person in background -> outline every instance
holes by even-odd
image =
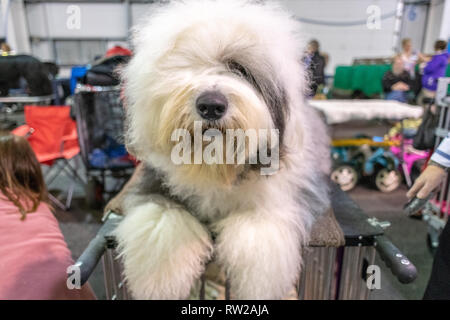
[[[415,67],[416,65],[419,61],[421,54],[414,51],[413,50],[411,39],[407,38],[406,38],[402,40],[402,51],[400,55],[401,59],[402,59],[403,63],[404,70],[408,72],[412,80],[413,79],[415,78]]]
[[[3,56],[7,56],[11,54],[12,52],[11,48],[6,42],[2,42],[0,46],[0,55]]]
[[[66,268],[73,264],[70,252],[65,242],[57,221],[53,215],[47,203],[47,193],[40,165],[26,139],[7,133],[0,132],[0,294],[0,300],[23,300],[36,299],[43,300],[66,299],[96,299],[88,284],[78,289],[68,289],[66,282],[67,277]]]
[[[317,88],[321,85],[325,84],[325,79],[324,70],[326,65],[326,61],[325,57],[321,55],[319,51],[320,47],[319,42],[314,39],[309,42],[306,53],[304,58],[304,62],[307,70],[307,72],[310,78],[310,95],[313,96],[316,94]]]
[[[411,88],[411,78],[409,73],[404,68],[404,64],[401,56],[399,54],[393,58],[392,69],[387,71],[382,78],[382,82],[383,90],[386,96],[386,100],[394,100],[405,103],[408,100],[407,93]]]
[[[448,63],[449,55],[446,50],[447,46],[447,42],[442,40],[437,40],[434,45],[435,53],[429,62],[427,62],[423,70],[422,81],[422,89],[419,100],[419,104],[424,105],[424,98],[434,99],[437,88],[437,83],[439,78],[445,76],[446,68]]]
[[[413,97],[416,98],[419,94],[422,86],[421,83],[421,75],[416,67],[416,65],[428,59],[422,53],[413,50],[412,42],[410,38],[406,38],[402,40],[402,50],[401,55],[403,62],[404,68],[409,74],[411,78],[411,82],[413,89]]]
[[[439,241],[439,245],[435,254],[431,275],[424,295],[424,299],[431,300],[450,300],[450,219],[446,224],[441,234]],[[421,199],[427,198],[431,192],[439,186],[443,181],[446,172],[450,166],[450,135],[441,142],[437,149],[433,154],[427,167],[417,179],[414,184],[408,192],[407,197],[411,199],[414,197]]]

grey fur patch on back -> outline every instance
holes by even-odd
[[[296,200],[300,207],[304,208],[308,208],[314,218],[316,218],[326,213],[330,206],[330,190],[329,186],[327,182],[330,179],[324,174],[319,174],[315,179],[311,179],[309,185],[315,185],[315,190],[319,190],[319,192],[312,192],[309,188],[301,187],[299,188]]]
[[[187,208],[186,204],[179,198],[171,194],[169,189],[165,183],[165,175],[161,172],[146,164],[143,164],[142,174],[137,183],[130,188],[125,196],[124,203],[125,209],[129,209],[143,204],[149,202],[159,203],[162,206],[179,206],[185,209]]]

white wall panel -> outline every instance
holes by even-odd
[[[4,38],[5,36],[4,19],[4,15],[5,15],[2,9],[2,5],[0,3],[0,38]]]
[[[426,34],[425,47],[424,52],[431,54],[434,52],[434,42],[439,39],[443,15],[444,11],[444,7],[445,1],[439,0],[432,0],[431,3],[430,11],[428,19],[428,24],[426,30]]]
[[[44,38],[48,37],[48,22],[46,18],[45,12],[45,8],[48,4],[26,4],[26,13],[28,24],[29,32],[31,37],[40,37]]]
[[[357,57],[383,57],[393,55],[392,45],[394,30],[394,17],[381,21],[381,30],[369,30],[365,24],[357,26],[342,27],[330,26],[325,26],[307,23],[302,23],[303,32],[306,40],[314,38],[320,41],[322,51],[328,53],[330,57],[329,65],[327,67],[327,73],[334,73],[335,66],[339,64],[349,64]],[[365,11],[369,5],[379,5],[382,15],[394,12],[396,8],[396,0],[281,0],[280,2],[297,17],[315,20],[336,22],[365,21],[369,15]],[[141,19],[145,17],[150,7],[148,4],[132,4],[132,21],[134,25]]]
[[[49,37],[71,39],[107,39],[113,40],[127,37],[127,18],[126,5],[122,3],[46,3],[28,4],[26,8],[27,18],[31,36],[45,38]],[[306,41],[315,37],[321,44],[321,50],[329,54],[330,60],[326,70],[328,74],[332,74],[336,65],[343,64],[350,64],[354,58],[384,57],[391,56],[393,52],[394,28],[395,18],[392,16],[381,21],[380,29],[369,30],[364,22],[360,25],[348,26],[321,25],[302,22],[302,26]],[[380,8],[382,16],[396,11],[397,0],[280,0],[294,15],[300,18],[326,22],[345,23],[359,21],[366,21],[368,17],[367,8],[371,5],[375,5]],[[441,27],[440,18],[442,10],[438,8],[441,0],[432,0],[435,5],[427,33],[427,44],[434,42],[434,34],[439,32]],[[80,30],[68,29],[66,24],[69,15],[66,10],[71,5],[78,5],[81,11],[81,19]],[[131,3],[131,25],[135,24],[147,15],[151,8],[149,4]],[[405,26],[405,34],[410,35],[420,29],[420,24],[417,20],[411,27]],[[424,21],[422,16],[419,21]],[[419,42],[415,45],[420,46]]]
[[[145,4],[133,3],[135,4],[131,4],[131,16],[132,24],[134,25],[138,23],[148,15],[151,9],[151,5],[149,4]]]
[[[27,22],[23,0],[9,1],[5,0],[1,0],[0,5],[3,18],[3,33],[7,33],[3,36],[5,36],[7,41],[11,47],[16,53],[27,54],[31,52]]]
[[[31,41],[31,46],[32,54],[37,57],[43,61],[54,61],[54,58],[53,49],[50,41],[45,41],[33,40],[35,41]]]
[[[27,12],[31,35],[39,37],[44,36],[55,38],[113,38],[117,39],[126,37],[127,33],[126,16],[126,12],[124,4],[118,3],[39,3],[41,4],[28,5]],[[80,21],[79,28],[69,28],[67,24],[71,17],[71,13],[67,11],[70,6],[78,6],[80,11]]]
[[[444,6],[442,20],[439,37],[442,39],[447,40],[450,38],[450,1],[446,1]]]
[[[405,5],[405,11],[404,18],[402,24],[402,28],[401,35],[405,38],[410,38],[412,42],[413,48],[417,51],[423,51],[424,41],[425,27],[428,13],[427,6],[419,6]]]
[[[328,53],[330,58],[326,71],[328,74],[333,73],[336,65],[343,64],[351,64],[354,58],[377,57],[382,57],[389,56],[393,54],[392,46],[395,18],[393,17],[381,21],[380,30],[372,30],[368,29],[366,24],[353,26],[330,26],[307,23],[302,23],[303,32],[305,36],[306,40],[314,38],[320,42],[321,46],[321,51]],[[340,1],[330,0],[283,0],[282,3],[299,18],[304,18],[313,20],[343,23],[347,22],[366,21],[368,17],[366,11],[369,5],[375,5],[379,6],[382,16],[394,12],[396,8],[396,1],[392,0],[344,0]]]

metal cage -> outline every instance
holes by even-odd
[[[118,192],[131,175],[135,165],[132,160],[119,164],[108,164],[104,166],[94,166],[90,160],[90,156],[96,148],[101,149],[110,141],[119,144],[123,144],[124,126],[124,110],[120,96],[121,92],[119,87],[94,86],[78,84],[75,93],[73,110],[76,121],[82,160],[86,168],[87,182],[86,192],[88,205],[92,206],[97,203],[101,203],[103,199],[91,198],[89,196],[101,193],[109,196]],[[107,178],[114,178],[116,183],[109,189],[105,188]]]

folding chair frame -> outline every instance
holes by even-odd
[[[83,185],[87,184],[80,176],[78,173],[78,168],[73,168],[68,159],[64,158],[63,156],[64,141],[62,141],[60,146],[60,150],[61,158],[53,159],[53,163],[50,167],[49,171],[44,174],[44,178],[48,189],[61,172],[65,172]],[[71,206],[72,200],[75,187],[74,181],[72,181],[67,192],[67,197],[64,204],[58,198],[53,195],[49,193],[48,195],[50,200],[58,207],[66,212]],[[29,127],[27,132],[23,137],[28,138],[35,132],[35,128]],[[78,157],[81,155],[79,153],[71,159],[75,159],[76,162]]]

